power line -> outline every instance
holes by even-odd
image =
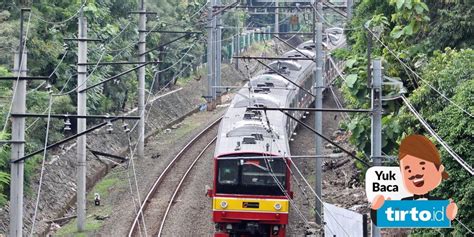
[[[293,166],[297,171],[300,175],[303,180],[308,186],[315,196],[321,203],[323,206],[324,204],[324,203],[321,198],[315,191],[304,177],[297,167],[296,164],[293,164]],[[275,132],[270,125],[270,121],[266,112],[267,111],[264,111],[265,117],[266,118],[269,129],[269,130],[273,135]],[[350,236],[342,226],[328,209],[328,212],[345,233],[348,236]],[[316,213],[320,216],[321,220],[323,219],[321,215],[321,214],[316,211]],[[281,150],[280,149],[278,142],[277,144],[276,142],[277,149]],[[332,233],[334,233],[329,227],[328,228]],[[290,172],[290,175],[292,175],[292,172]],[[272,144],[274,143],[273,141]]]
[[[129,151],[130,155],[129,162],[131,162],[135,186],[136,188],[136,193],[139,205],[140,207],[141,202],[140,191],[138,187],[138,182],[135,168],[134,161],[134,154],[135,154],[134,150],[131,149],[131,144],[130,131],[129,133],[128,139],[129,145]],[[141,212],[142,220],[144,227],[145,236],[147,236],[147,230],[144,216],[143,212]],[[137,147],[136,145],[135,150]]]
[[[60,61],[56,66],[53,71],[52,71],[48,77],[51,78],[58,69],[59,67],[62,63],[68,52],[67,48],[64,52],[62,57]],[[31,90],[26,93],[27,94],[31,93],[37,90],[42,87],[45,83],[48,83],[45,81],[43,81],[40,85]]]
[[[474,115],[469,112],[443,94],[426,80],[424,79],[410,67],[401,59],[397,56],[393,50],[389,48],[386,44],[382,42],[380,38],[367,27],[366,28],[378,42],[392,54],[397,60],[400,64],[408,70],[417,78],[427,85],[433,90],[437,93],[443,98],[455,106],[460,110],[469,116],[469,117],[474,118]]]
[[[85,6],[86,2],[85,0],[82,0],[82,4],[81,5],[75,14],[68,18],[64,20],[55,22],[51,21],[48,21],[40,17],[39,15],[33,14],[34,17],[40,21],[45,23],[57,25],[59,24],[63,24],[67,22],[72,20],[77,17],[83,8]]]
[[[26,44],[28,39],[28,35],[30,26],[31,16],[31,11],[28,18],[26,33],[25,36],[23,40],[23,45],[19,46],[20,51],[20,55],[19,56],[21,60],[20,61],[18,69],[18,74],[14,89],[12,94],[12,98],[10,103],[9,108],[4,124],[2,131],[4,133],[6,130],[11,112],[13,104],[13,99],[15,96],[17,92],[18,87],[18,83],[21,76],[21,72],[22,68],[24,62],[25,64],[25,59],[22,54],[25,52],[26,48]],[[23,32],[20,33],[23,34]]]
[[[415,116],[425,128],[446,150],[460,165],[472,175],[474,175],[474,171],[472,167],[465,161],[455,152],[452,149],[431,127],[417,111],[404,95],[400,96],[407,107]]]
[[[47,150],[49,135],[49,130],[51,118],[51,109],[53,100],[52,93],[50,90],[49,96],[48,115],[46,127],[46,132],[44,144],[44,148],[41,166],[40,176],[35,205],[34,212],[32,220],[32,225],[30,235],[30,237],[32,237],[34,233],[34,231],[36,220],[39,203],[40,196],[42,187],[45,168],[45,165]]]

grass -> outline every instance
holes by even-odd
[[[77,220],[75,219],[60,228],[54,235],[57,236],[73,236],[77,237],[88,236],[94,236],[94,232],[102,228],[103,224],[103,220],[98,220],[94,217],[99,216],[109,216],[112,212],[112,206],[106,203],[102,202],[100,206],[95,206],[93,202],[95,193],[99,193],[102,201],[107,200],[110,189],[120,189],[126,187],[126,182],[118,177],[118,173],[111,172],[96,184],[91,191],[88,192],[87,199],[87,214],[85,232],[78,232],[77,227]]]
[[[86,218],[86,223],[85,232],[78,232],[77,227],[77,220],[74,220],[70,222],[66,225],[64,226],[60,229],[53,235],[58,236],[73,236],[78,237],[89,236],[93,236],[93,232],[100,229],[102,226],[102,221],[98,220],[91,216],[91,217]]]
[[[183,87],[186,85],[195,78],[199,76],[203,77],[205,73],[205,69],[207,68],[202,67],[198,69],[190,75],[186,77],[178,77],[177,80],[176,85],[181,86],[179,87]]]

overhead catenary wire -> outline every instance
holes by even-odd
[[[471,174],[471,176],[474,175],[474,171],[472,167],[455,152],[452,149],[433,129],[419,113],[404,95],[403,95],[399,98],[401,98],[407,107],[415,116],[424,127],[445,149],[463,168]]]
[[[410,67],[390,48],[373,32],[368,28],[370,27],[366,27],[366,28],[371,35],[386,49],[396,58],[399,63],[409,71],[417,78],[438,94],[444,99],[456,107],[461,111],[468,115],[470,118],[474,118],[474,115],[453,101],[441,92],[426,80],[424,79],[416,72]]]
[[[13,104],[13,98],[15,97],[18,87],[18,83],[20,78],[22,67],[25,62],[25,57],[24,59],[23,55],[19,55],[20,60],[21,59],[17,69],[18,70],[17,74],[18,74],[16,82],[13,90],[12,97],[7,114],[5,120],[2,132],[5,133],[7,127]],[[31,18],[31,11],[28,18],[28,19],[25,37],[24,37],[23,41],[23,45],[20,45],[19,49],[21,49],[20,52],[21,53],[26,51],[26,44],[28,39],[28,35],[30,26]]]
[[[131,163],[133,175],[136,191],[137,198],[138,202],[138,207],[136,210],[137,214],[140,214],[142,218],[142,223],[144,227],[144,232],[145,236],[149,236],[147,234],[147,228],[144,215],[143,212],[137,213],[141,210],[139,210],[141,202],[140,192],[138,184],[137,176],[134,161],[134,155],[137,148],[137,146],[132,150],[130,133],[129,131],[128,136],[129,150],[130,158],[127,160]]]
[[[55,66],[54,70],[52,71],[48,77],[51,79],[51,77],[55,74],[59,67],[62,63],[68,52],[68,50],[66,49],[63,54],[62,58],[61,58],[59,63]],[[44,81],[41,84],[29,91],[28,90],[26,94],[28,94],[38,90],[40,88],[45,84],[48,82]]]
[[[465,229],[471,234],[474,234],[474,232],[463,223],[458,219],[460,218],[455,218],[456,221]]]
[[[34,232],[39,203],[42,187],[44,174],[45,170],[45,163],[46,159],[48,142],[49,138],[49,130],[51,119],[51,111],[52,103],[53,99],[52,94],[50,91],[49,98],[48,111],[48,115],[46,127],[46,131],[44,145],[43,158],[42,156],[40,175],[37,193],[32,221],[32,225],[30,235],[30,237],[34,236]]]
[[[323,203],[321,196],[320,198],[319,196],[309,184],[297,167],[296,164],[293,163],[293,167],[297,170],[303,180],[307,185],[313,193],[318,200],[324,205],[324,201]],[[347,236],[350,236],[338,221],[328,209],[328,212],[332,217],[335,221],[341,228]],[[271,127],[270,125],[270,121],[267,115],[266,110],[264,113],[266,118],[269,129],[272,134],[276,133],[275,132]],[[317,212],[315,208],[315,211],[320,218],[323,219],[323,218],[320,213]],[[272,145],[275,143],[279,150],[280,150],[278,143],[273,142],[272,141]],[[328,228],[334,235],[334,232],[328,227]],[[290,175],[293,175],[292,171],[291,173],[290,171]],[[285,164],[286,162],[285,157],[284,160]]]
[[[70,17],[64,20],[60,21],[55,21],[57,22],[51,21],[46,20],[35,14],[33,14],[33,17],[42,22],[49,24],[57,25],[59,24],[63,24],[68,22],[76,18],[79,14],[85,5],[86,4],[86,0],[82,0],[81,6],[79,8],[76,12],[75,14],[74,14]]]

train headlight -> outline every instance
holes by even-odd
[[[282,207],[280,203],[275,203],[274,206],[275,210],[279,211],[279,209],[280,211]]]
[[[220,206],[224,209],[228,207],[228,203],[225,201],[221,201],[220,204]]]

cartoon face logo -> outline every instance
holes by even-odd
[[[401,201],[409,201],[420,200],[421,203],[424,200],[444,200],[441,198],[432,196],[428,193],[439,186],[443,179],[447,179],[448,175],[445,171],[444,167],[441,163],[440,155],[435,145],[427,138],[421,135],[409,135],[403,139],[400,145],[398,158],[400,165],[400,171],[402,178],[402,180],[405,190],[414,195],[412,196],[402,198]],[[373,198],[371,206],[371,217],[374,223],[377,224],[376,211],[383,206],[386,199],[383,195],[379,194]],[[458,209],[456,203],[450,199],[449,204],[445,207],[445,213],[449,220],[453,220],[455,218]]]
[[[403,140],[400,146],[399,155],[400,167],[405,188],[412,194],[421,195],[425,194],[434,189],[441,183],[442,179],[446,179],[448,176],[444,169],[444,167],[441,163],[439,152],[433,143],[426,137],[419,135],[410,135]]]
[[[406,155],[400,162],[400,166],[402,175],[405,188],[411,193],[419,195],[425,194],[434,189],[441,183],[442,179],[442,173],[444,172],[444,168],[443,164],[438,167],[433,163],[410,155]]]

